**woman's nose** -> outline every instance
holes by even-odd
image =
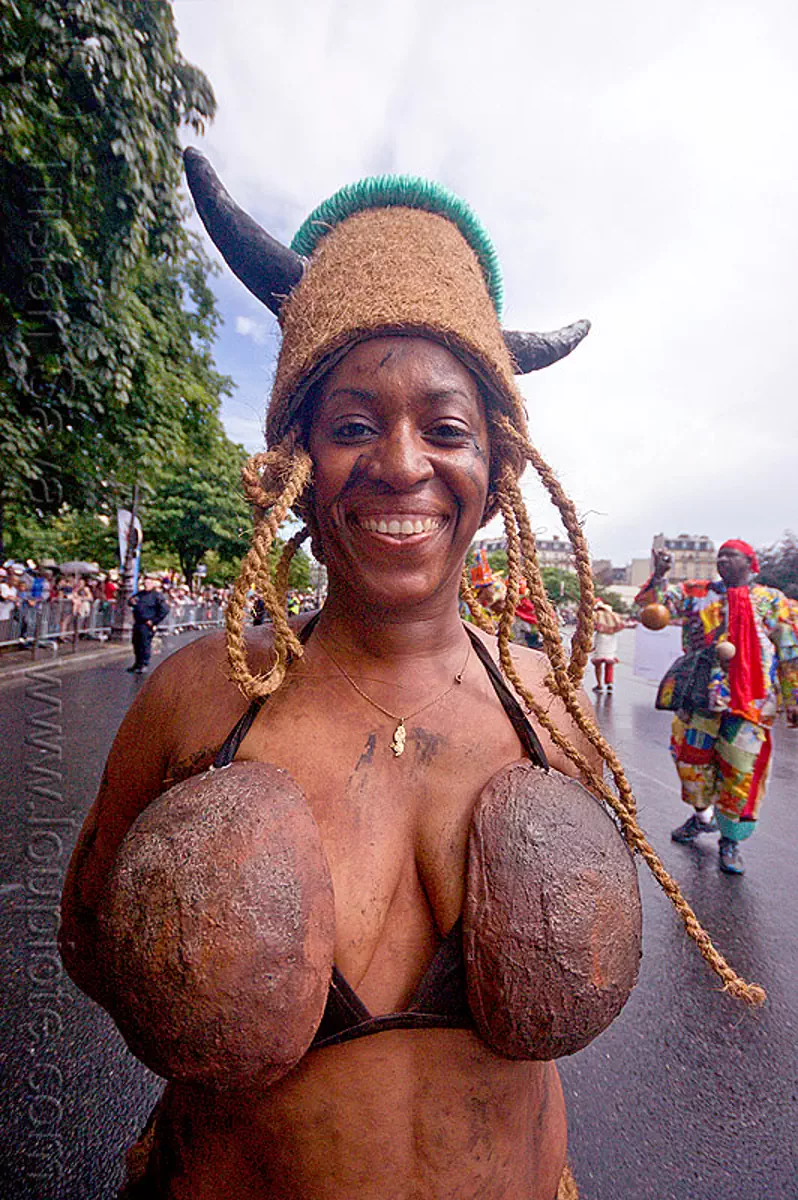
[[[386,484],[396,491],[407,490],[433,476],[434,469],[422,436],[408,425],[402,423],[385,434],[374,447],[368,473],[372,481]]]

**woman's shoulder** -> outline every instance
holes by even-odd
[[[235,723],[246,706],[246,698],[234,676],[228,660],[226,631],[219,629],[198,637],[163,660],[140,692],[139,699],[146,707],[167,710],[171,724],[203,724],[203,715],[212,710],[217,726],[231,719]],[[244,630],[248,670],[253,674],[266,674],[274,663],[274,633],[270,625],[253,625]],[[307,613],[289,623],[298,632],[310,617]]]
[[[576,777],[581,773],[562,748],[556,744],[546,724],[551,723],[559,735],[564,735],[577,752],[589,762],[594,770],[601,772],[601,761],[598,752],[582,730],[557,691],[549,688],[545,680],[552,675],[551,663],[545,651],[511,643],[509,649],[511,665],[543,716],[535,713],[520,695],[515,695],[539,737],[551,766],[565,775]],[[576,689],[577,707],[590,723],[594,723],[594,709],[580,684]],[[488,650],[493,660],[501,667],[497,637],[476,630],[477,635]]]

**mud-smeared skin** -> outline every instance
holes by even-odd
[[[621,1010],[636,981],[641,951],[642,921],[635,865],[610,816],[580,784],[554,772],[547,773],[525,761],[512,764],[492,778],[477,802],[470,831],[464,923],[469,1003],[481,1036],[498,1053],[508,1058],[549,1060],[576,1052],[604,1030]]]
[[[332,882],[318,829],[301,791],[286,771],[264,763],[235,763],[229,767],[185,781],[162,795],[141,814],[122,843],[100,913],[100,935],[110,970],[109,1007],[131,1050],[154,1071],[170,1079],[201,1082],[220,1088],[270,1082],[284,1074],[304,1055],[321,1020],[331,975],[335,924]]]

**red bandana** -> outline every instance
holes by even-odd
[[[729,676],[732,711],[747,716],[752,712],[754,700],[761,699],[766,695],[763,675],[760,644],[754,617],[749,587],[743,586],[727,588],[728,610],[728,637],[736,648],[736,653],[729,663]],[[733,549],[738,549],[739,545],[727,543]]]
[[[719,550],[718,554],[725,549],[734,550],[738,551],[745,555],[749,560],[753,572],[758,574],[759,568],[759,563],[756,553],[750,544],[742,540],[736,539],[730,539],[723,543]]]

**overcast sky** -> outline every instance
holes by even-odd
[[[698,533],[767,545],[798,524],[798,338],[798,133],[798,7],[793,0],[675,0],[654,6],[623,0],[539,4],[526,0],[294,0],[174,0],[182,52],[213,81],[219,113],[200,144],[237,200],[274,235],[288,241],[310,210],[344,183],[387,170],[437,178],[470,202],[494,239],[505,275],[507,327],[551,330],[583,316],[592,319],[592,333],[570,358],[523,380],[533,437],[584,515],[593,553],[619,564],[647,553],[654,533]],[[225,270],[214,284],[226,322],[216,358],[239,387],[223,412],[228,434],[253,450],[261,447],[265,406],[279,338],[275,319]],[[555,510],[530,481],[525,487],[535,527],[544,535],[561,531]]]

